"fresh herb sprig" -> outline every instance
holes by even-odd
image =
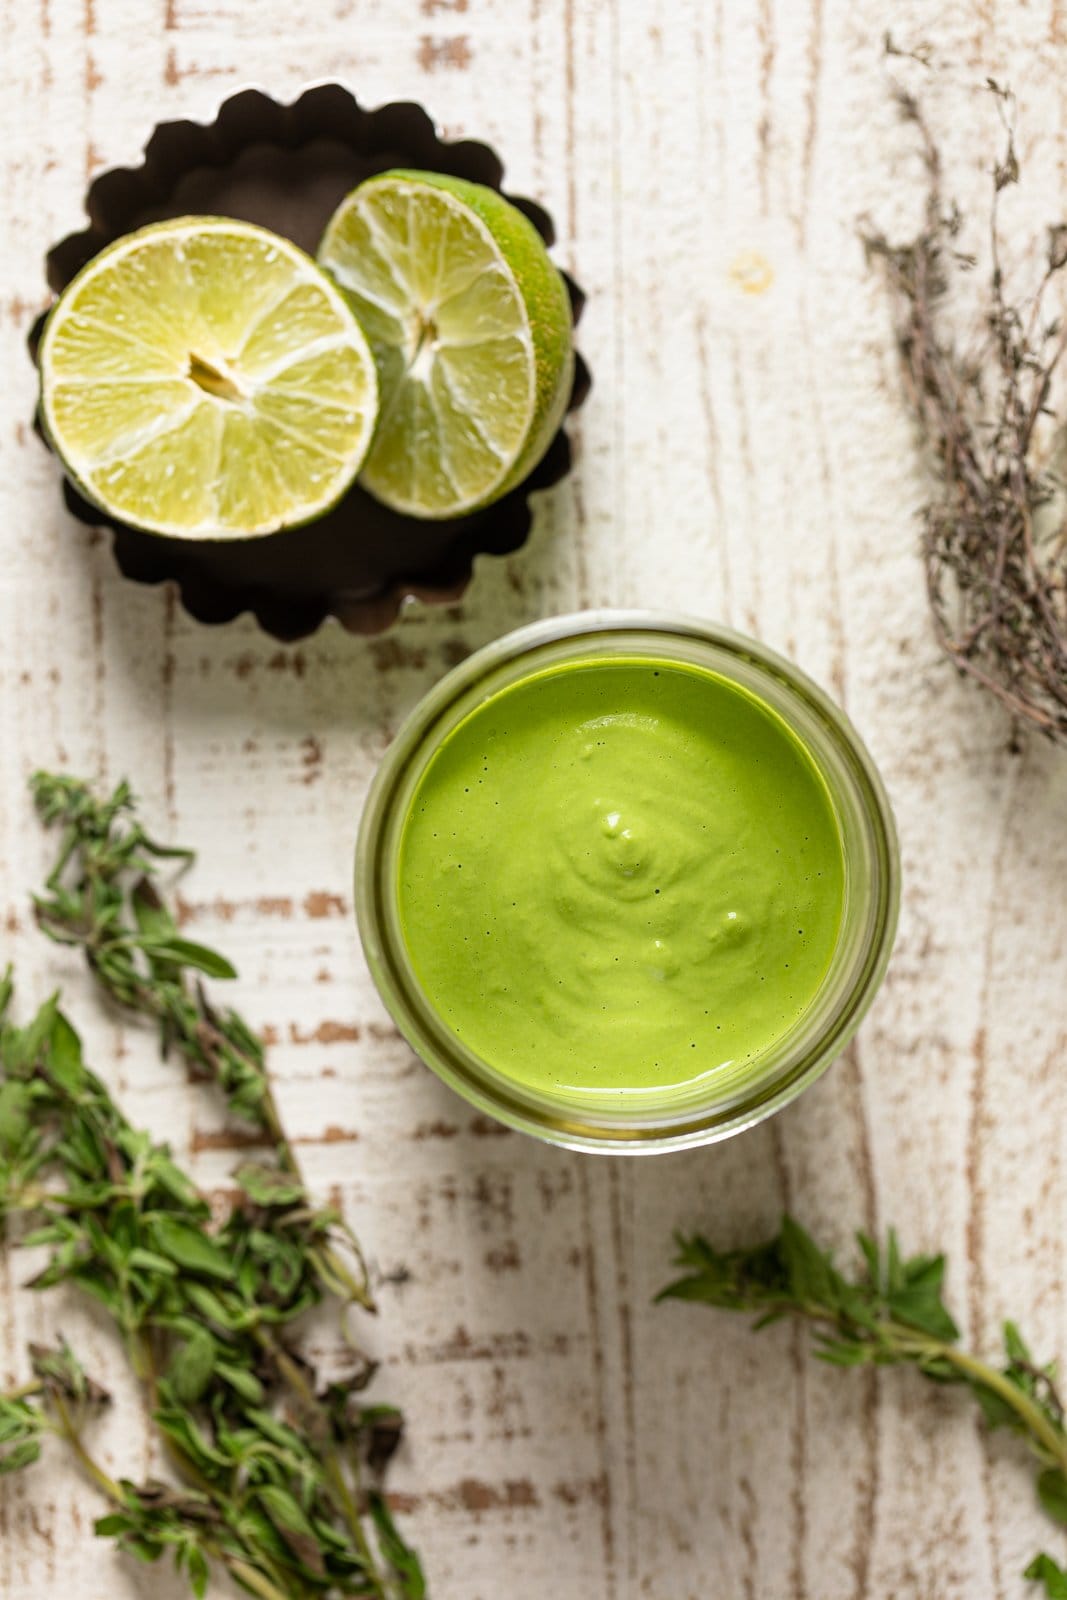
[[[50,1433],[60,1434],[71,1443],[80,1443],[79,1428],[86,1418],[110,1403],[110,1397],[104,1389],[88,1377],[65,1341],[54,1348],[33,1344],[28,1348],[34,1377],[19,1388],[0,1395],[0,1475],[12,1473],[32,1464],[40,1457],[43,1439]]]
[[[1048,227],[1041,267],[1028,300],[1015,302],[1009,294],[1001,259],[1000,195],[1021,176],[1014,132],[1015,100],[1009,89],[988,80],[1003,121],[1004,146],[990,173],[989,279],[982,340],[977,349],[962,348],[947,327],[945,313],[957,271],[973,268],[975,259],[961,249],[962,215],[946,198],[942,155],[917,97],[898,86],[894,92],[901,114],[917,133],[927,173],[927,199],[922,226],[912,239],[897,244],[873,226],[864,233],[867,253],[882,265],[895,302],[897,342],[908,396],[937,483],[922,515],[926,585],[938,641],[958,670],[994,695],[1020,724],[1028,724],[1056,741],[1067,742],[1067,522],[1063,509],[1063,484],[1049,465],[1041,426],[1051,415],[1052,384],[1067,347],[1067,327],[1048,307],[1050,287],[1067,265],[1067,222]],[[886,49],[893,56],[906,55],[887,38]],[[922,52],[910,52],[926,67],[932,64]]]
[[[93,1460],[62,1394],[52,1385],[49,1411],[58,1412],[63,1433],[94,1480],[115,1501],[115,1510],[97,1526],[131,1554],[150,1561],[170,1550],[199,1595],[205,1592],[210,1561],[221,1561],[240,1584],[266,1600],[323,1593],[416,1597],[424,1593],[417,1563],[392,1526],[376,1477],[399,1436],[399,1417],[387,1407],[362,1405],[361,1394],[373,1370],[361,1362],[348,1380],[324,1387],[290,1340],[295,1323],[323,1297],[302,1243],[302,1191],[262,1188],[238,1174],[239,1195],[220,1227],[212,1229],[210,1208],[164,1147],[130,1124],[84,1061],[79,1039],[53,998],[23,1030],[10,1022],[11,981],[4,978],[0,1047],[0,1213],[29,1222],[22,1244],[49,1248],[49,1261],[28,1285],[41,1291],[67,1281],[87,1292],[110,1313],[146,1392],[180,1487],[113,1481]],[[9,1470],[31,1463],[38,1451],[47,1413],[34,1406],[37,1384],[7,1397],[0,1410],[0,1442]],[[404,1551],[410,1571],[395,1562],[394,1551]],[[50,1375],[38,1360],[38,1381]]]
[[[107,800],[98,800],[84,781],[38,771],[30,783],[38,812],[46,826],[61,828],[60,849],[42,894],[33,898],[38,925],[51,940],[83,949],[90,972],[111,1001],[123,1009],[158,1022],[163,1056],[177,1054],[194,1074],[217,1083],[232,1111],[264,1132],[275,1166],[245,1167],[245,1179],[260,1196],[288,1194],[295,1208],[303,1188],[298,1161],[280,1119],[266,1067],[263,1043],[238,1012],[213,1006],[200,978],[233,979],[237,972],[222,954],[182,936],[176,915],[159,890],[161,862],[194,860],[192,850],[155,843],[138,820],[129,783],[121,782]],[[304,1197],[301,1216],[305,1253],[325,1292],[373,1311],[373,1300],[359,1243],[340,1217],[331,1211],[313,1212]]]
[[[1037,1490],[1042,1506],[1056,1521],[1067,1524],[1067,1428],[1054,1365],[1038,1365],[1014,1323],[1004,1323],[1004,1363],[993,1365],[959,1347],[959,1331],[941,1296],[946,1262],[942,1255],[903,1257],[892,1229],[883,1248],[864,1234],[856,1235],[863,1265],[848,1277],[793,1218],[786,1216],[776,1237],[753,1247],[718,1252],[703,1236],[678,1237],[675,1263],[685,1274],[663,1290],[658,1298],[690,1301],[755,1315],[757,1330],[788,1317],[809,1325],[818,1358],[840,1366],[909,1366],[936,1383],[961,1385],[970,1390],[990,1428],[1008,1428],[1023,1439],[1037,1465]],[[1067,1600],[1067,1575],[1044,1553],[1029,1566],[1026,1576],[1043,1582],[1053,1600]]]
[[[188,982],[188,970],[232,970],[216,953],[182,940],[151,880],[161,858],[188,854],[159,848],[140,829],[125,785],[101,804],[81,784],[38,776],[34,789],[45,818],[64,824],[63,848],[37,912],[51,936],[84,947],[92,970],[113,998],[162,1022],[165,1043],[221,1063],[230,1047],[241,1057],[238,1103],[270,1131],[275,1160],[247,1164],[236,1173],[236,1195],[220,1222],[165,1147],[131,1125],[84,1061],[80,1040],[53,997],[26,1027],[14,1026],[10,972],[0,980],[0,1218],[26,1219],[21,1243],[49,1249],[49,1260],[31,1283],[38,1291],[69,1281],[109,1311],[148,1397],[178,1485],[114,1480],[94,1461],[81,1431],[88,1402],[98,1391],[64,1374],[61,1357],[36,1360],[34,1382],[0,1399],[0,1466],[13,1471],[35,1460],[44,1432],[61,1432],[114,1508],[97,1529],[143,1561],[171,1553],[197,1594],[205,1594],[213,1561],[261,1600],[352,1594],[376,1600],[422,1600],[426,1587],[418,1559],[396,1528],[380,1486],[381,1473],[400,1438],[401,1420],[394,1408],[364,1401],[374,1365],[359,1356],[347,1377],[324,1385],[294,1341],[300,1317],[326,1299],[369,1301],[361,1266],[355,1294],[338,1243],[339,1217],[311,1205],[272,1102],[260,1043],[235,1013],[218,1014]],[[150,903],[157,920],[141,925],[131,907]],[[247,1093],[254,1070],[263,1082],[260,1094]]]

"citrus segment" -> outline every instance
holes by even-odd
[[[360,480],[374,495],[398,511],[434,519],[460,516],[500,497],[529,473],[544,454],[560,422],[570,392],[573,370],[570,305],[563,282],[530,221],[494,190],[439,174],[395,171],[367,180],[342,202],[327,229],[318,257],[344,292],[369,339],[378,369],[382,415]]]
[[[89,498],[119,519],[149,531],[189,539],[251,537],[298,525],[327,510],[351,485],[367,452],[377,415],[378,386],[373,357],[352,311],[325,274],[295,245],[253,225],[224,218],[186,218],[146,228],[119,241],[93,259],[63,292],[46,325],[40,348],[42,421],[70,476]]]

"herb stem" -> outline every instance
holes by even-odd
[[[34,1379],[14,1388],[0,1393],[0,1402],[14,1403],[38,1397],[44,1392],[44,1385],[38,1380]]]
[[[253,1593],[265,1600],[293,1600],[291,1593],[278,1587],[257,1568],[240,1558],[222,1553],[221,1558],[231,1575]]]
[[[949,1343],[918,1336],[914,1330],[897,1322],[880,1321],[862,1330],[867,1337],[862,1341],[872,1363],[876,1363],[880,1352],[884,1350],[913,1361],[921,1367],[939,1362],[949,1365],[970,1381],[992,1392],[1015,1412],[1039,1452],[1043,1451],[1051,1462],[1067,1472],[1067,1433],[1058,1428],[1026,1392],[998,1369],[980,1358]],[[821,1307],[784,1302],[772,1308],[774,1314],[800,1316],[829,1333],[840,1333],[840,1324]]]
[[[82,1468],[102,1492],[119,1506],[125,1505],[125,1498],[121,1487],[92,1457],[85,1446],[63,1397],[59,1392],[53,1392],[50,1399],[59,1423],[59,1430],[69,1445]]]
[[[332,1292],[373,1312],[376,1308],[369,1290],[367,1274],[362,1255],[354,1238],[349,1239],[360,1269],[360,1279],[354,1277],[343,1260],[329,1244],[318,1250],[309,1250],[308,1255]],[[272,1142],[280,1166],[303,1185],[304,1181],[302,1169],[282,1122],[273,1086],[265,1064],[257,1061],[248,1063],[262,1075],[262,1098],[260,1104],[260,1114],[265,1130]]]
[[[340,1455],[333,1443],[325,1443],[322,1454],[323,1470],[339,1513],[348,1528],[368,1573],[381,1594],[386,1594],[384,1580],[364,1530],[359,1507],[348,1483]],[[262,1330],[257,1330],[257,1339],[273,1361],[305,1411],[318,1408],[318,1400],[304,1373],[280,1343]]]
[[[1033,1440],[1045,1450],[1053,1463],[1067,1474],[1067,1435],[1057,1428],[1027,1394],[997,1369],[969,1353],[950,1346],[942,1346],[937,1352],[940,1357],[971,1380],[990,1390],[1014,1410]]]
[[[369,1289],[366,1271],[358,1246],[353,1238],[348,1241],[359,1262],[362,1278],[354,1277],[338,1253],[329,1245],[319,1249],[313,1247],[308,1250],[308,1258],[327,1288],[345,1302],[358,1304],[366,1311],[374,1313],[377,1308]]]
[[[46,888],[53,892],[59,889],[65,868],[77,850],[80,840],[80,835],[77,825],[72,823],[64,831],[61,841],[59,853],[51,871],[46,880]]]
[[[368,1285],[366,1269],[356,1241],[349,1239],[359,1265],[362,1277],[357,1281],[336,1251],[328,1243],[320,1250],[308,1250],[309,1259],[315,1262],[321,1276],[331,1275],[333,1282],[327,1282],[332,1291],[372,1312],[376,1309]],[[273,1142],[280,1165],[303,1184],[304,1180],[301,1166],[282,1123],[273,1088],[266,1066],[262,1066],[263,1087],[262,1116],[266,1130]]]
[[[341,1515],[351,1534],[354,1543],[364,1563],[367,1573],[380,1593],[385,1596],[385,1582],[363,1528],[359,1508],[346,1479],[340,1457],[332,1446],[326,1453],[324,1459],[324,1471],[333,1491]]]

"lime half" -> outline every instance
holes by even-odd
[[[378,367],[382,415],[360,480],[377,498],[398,511],[426,518],[454,518],[495,500],[521,481],[544,455],[564,413],[574,375],[570,307],[564,284],[531,222],[499,194],[483,186],[433,173],[394,171],[367,180],[345,199],[331,220],[319,249],[319,260],[345,292],[370,341]]]
[[[62,294],[47,322],[39,352],[42,422],[68,473],[89,499],[121,520],[148,531],[189,539],[235,539],[261,535],[305,523],[328,509],[352,483],[366,454],[376,420],[378,396],[374,359],[352,311],[322,270],[298,247],[262,228],[225,218],[191,217],[147,227],[116,242],[88,263]]]

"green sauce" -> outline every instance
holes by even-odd
[[[844,898],[843,846],[827,789],[805,749],[774,711],[748,692],[709,671],[654,658],[611,658],[552,667],[500,691],[470,712],[437,749],[418,781],[401,833],[397,889],[402,933],[423,993],[446,1025],[496,1072],[565,1100],[638,1091],[670,1099],[711,1074],[740,1083],[808,1007],[825,977],[834,953]]]

